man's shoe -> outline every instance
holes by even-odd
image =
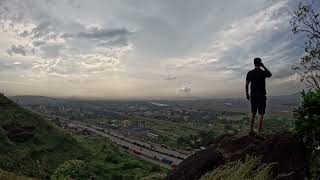
[[[253,131],[251,131],[247,134],[249,134],[249,136],[256,136],[256,133]]]
[[[265,140],[266,138],[261,134],[257,134],[256,137],[257,139],[261,140]]]

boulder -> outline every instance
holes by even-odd
[[[210,147],[197,153],[190,157],[189,157],[182,162],[177,167],[166,179],[169,180],[191,180],[198,179],[204,174],[207,172],[212,170],[220,165],[224,163],[222,154],[216,151],[213,147]]]
[[[304,179],[306,174],[307,162],[305,155],[305,148],[302,142],[299,141],[295,138],[287,133],[278,133],[280,134],[267,135],[265,140],[261,140],[251,136],[227,135],[217,138],[207,149],[200,151],[184,160],[181,164],[168,175],[167,179],[170,180],[176,179],[189,180],[195,180],[222,164],[228,162],[245,159],[246,155],[260,156],[262,163],[270,163],[275,166],[272,169],[272,175],[274,178],[281,179],[295,180]]]

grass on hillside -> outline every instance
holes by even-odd
[[[271,171],[271,167],[270,165],[262,164],[261,163],[260,159],[256,157],[250,157],[248,156],[245,161],[238,161],[230,162],[226,164],[222,165],[210,172],[200,178],[200,180],[253,180],[271,180],[270,171]]]
[[[19,176],[13,173],[8,172],[1,169],[0,170],[0,180],[36,180],[36,179],[23,176]]]
[[[95,175],[97,179],[105,180],[106,179],[118,179],[122,178],[133,179],[139,179],[153,174],[162,173],[167,173],[168,171],[160,167],[139,159],[129,154],[117,146],[113,145],[110,141],[106,141],[106,139],[101,137],[89,136],[80,135],[76,136],[77,140],[84,148],[88,150],[89,154],[86,158],[87,165],[92,171]]]
[[[67,160],[82,158],[86,155],[84,149],[79,146],[75,139],[70,135],[61,129],[58,128],[51,123],[40,116],[22,108],[4,96],[0,96],[0,168],[17,174],[21,174],[32,177],[37,177],[46,178],[54,171],[57,166]]]

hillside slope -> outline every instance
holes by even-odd
[[[76,140],[62,130],[54,126],[52,123],[40,116],[20,107],[11,100],[0,94],[0,168],[4,169],[4,170],[33,177],[47,177],[54,171],[57,166],[67,160],[81,158],[81,156],[85,156],[85,152],[81,146],[76,141]]]
[[[104,138],[90,135],[71,135],[64,130],[57,127],[49,121],[39,115],[22,108],[11,100],[0,94],[0,179],[4,178],[15,179],[24,179],[25,176],[32,177],[39,179],[48,179],[54,175],[63,176],[63,179],[88,179],[88,175],[93,179],[101,180],[116,179],[138,179],[168,172],[159,166],[153,165],[140,159],[136,158]],[[83,174],[75,172],[79,171],[78,166],[69,168],[70,162],[82,162],[87,172],[86,176],[78,178]]]

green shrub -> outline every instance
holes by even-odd
[[[306,93],[302,92],[303,100],[301,104],[298,108],[294,110],[295,126],[294,132],[297,136],[299,138],[303,141],[307,150],[307,157],[309,162],[310,168],[309,167],[310,172],[310,176],[315,176],[316,170],[317,169],[316,165],[319,158],[320,146],[320,90],[316,90]]]
[[[108,163],[112,163],[116,164],[120,162],[121,161],[121,157],[118,156],[114,154],[109,153],[111,154],[108,154],[105,158],[105,162]]]
[[[68,161],[67,161],[58,167],[57,169],[51,177],[51,180],[72,179],[83,180],[85,180],[92,179],[92,175],[90,171],[88,169],[84,161],[78,160],[70,160]]]
[[[160,172],[161,170],[160,166],[156,165],[152,165],[151,170],[149,171],[154,172]]]
[[[35,179],[23,176],[17,175],[13,173],[5,171],[1,169],[0,170],[0,180],[37,180]]]
[[[200,180],[252,180],[271,180],[270,174],[271,166],[263,164],[261,164],[260,158],[254,157],[250,157],[248,156],[244,162],[238,161],[230,162],[218,167],[211,172],[208,173],[200,178]]]
[[[135,180],[136,178],[132,175],[128,175],[118,174],[116,173],[111,175],[111,180]]]
[[[316,90],[318,91],[311,91],[307,93],[302,92],[303,96],[303,100],[301,104],[298,108],[294,110],[295,126],[295,131],[300,138],[302,139],[305,144],[307,149],[312,152],[319,151],[320,141],[320,90]]]
[[[139,163],[135,161],[129,161],[123,164],[123,169],[130,170],[128,169],[132,169],[141,168],[141,167],[140,163]]]

